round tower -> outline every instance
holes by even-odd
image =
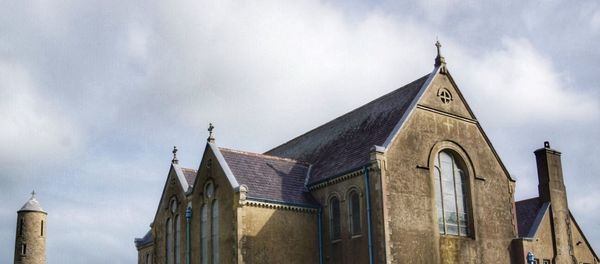
[[[17,221],[14,260],[14,264],[46,264],[46,236],[47,214],[42,208],[40,204],[37,200],[34,192],[32,192],[32,196],[22,207],[17,213],[18,214]]]

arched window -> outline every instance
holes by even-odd
[[[166,263],[169,264],[173,264],[173,224],[171,218],[168,218],[166,224],[166,255],[165,253],[166,259]]]
[[[451,152],[446,151],[442,151],[435,157],[435,166],[434,170],[437,212],[439,228],[441,234],[457,235],[462,236],[469,236],[469,220],[467,202],[467,181],[466,176],[461,164]]]
[[[151,257],[150,253],[147,253],[146,255],[145,264],[151,264]]]
[[[341,233],[340,212],[340,203],[338,198],[336,197],[332,197],[329,204],[330,208],[329,214],[330,220],[330,230],[331,240],[337,240],[341,238]]]
[[[208,224],[207,226],[208,219],[208,215],[207,208],[206,204],[203,204],[201,208],[201,259],[201,263],[204,264],[208,264]]]
[[[356,190],[352,190],[348,196],[349,202],[348,206],[349,218],[349,226],[351,235],[357,235],[361,233],[361,224],[360,199],[360,195]]]
[[[218,200],[214,200],[212,204],[212,211],[211,213],[212,217],[211,222],[212,220],[212,228],[211,232],[212,236],[212,260],[213,264],[219,264],[219,205]]]
[[[176,264],[180,264],[180,250],[181,230],[181,225],[180,216],[178,215],[176,215],[175,220],[175,228],[176,226],[175,233],[175,248],[174,252],[175,262]]]

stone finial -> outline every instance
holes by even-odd
[[[437,49],[437,55],[435,59],[435,63],[434,66],[442,66],[446,64],[445,59],[441,54],[441,48],[442,46],[438,39],[435,44],[435,45]]]
[[[549,141],[545,141],[544,144],[544,148],[550,149],[548,148],[550,148],[550,144]]]
[[[215,138],[213,137],[213,133],[214,127],[212,123],[209,123],[208,132],[209,130],[209,138],[208,136],[207,140],[209,143],[213,143],[215,142]]]
[[[31,194],[32,198],[35,198],[36,192],[35,194],[35,190],[32,190]]]
[[[172,163],[174,164],[178,164],[177,153],[178,150],[176,146],[175,145],[172,151],[173,155]]]

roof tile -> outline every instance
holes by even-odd
[[[526,200],[518,201],[515,204],[517,221],[518,229],[518,233],[519,237],[527,237],[531,229],[531,228],[535,221],[537,214],[541,207],[541,205],[539,197],[534,197],[536,198],[531,198]]]
[[[429,76],[429,74],[419,79],[331,121],[281,145],[265,153],[271,155],[306,161],[313,165],[310,175],[309,183],[314,183],[340,174],[367,164],[370,158],[369,151],[375,145],[382,146],[403,116]]]
[[[304,182],[310,165],[300,161],[261,154],[240,151],[222,148],[219,148],[231,170],[240,184],[245,184],[248,188],[248,197],[311,205],[312,203],[305,189]]]

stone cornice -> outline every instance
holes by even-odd
[[[274,209],[281,210],[286,210],[298,212],[309,213],[313,213],[313,214],[318,212],[318,208],[307,205],[288,203],[277,201],[273,201],[255,198],[248,197],[245,201],[244,205],[253,207],[264,208]]]
[[[330,185],[344,181],[357,176],[363,175],[364,171],[364,168],[360,168],[348,173],[342,174],[338,176],[335,176],[321,182],[318,182],[312,185],[307,186],[307,188],[311,191],[312,191],[323,188]],[[368,166],[369,171],[373,171],[376,169],[371,166]]]

